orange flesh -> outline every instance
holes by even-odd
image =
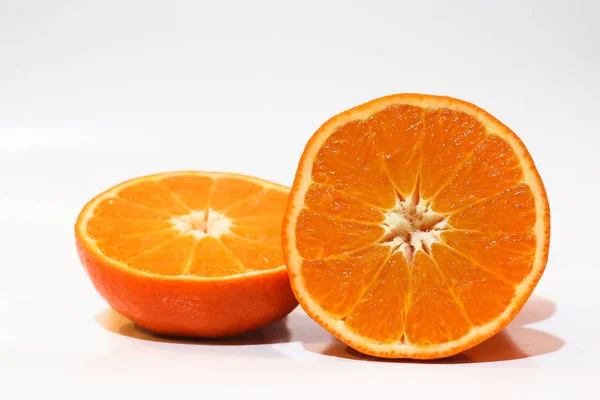
[[[95,207],[86,225],[87,232],[103,254],[130,267],[152,274],[167,275],[186,275],[204,277],[220,277],[281,267],[283,263],[280,239],[281,225],[287,197],[287,190],[262,185],[243,177],[227,176],[213,176],[190,173],[163,176],[139,181],[116,192],[114,196],[103,199]],[[216,215],[229,221],[227,229],[215,235],[205,235],[208,226],[207,219]],[[176,219],[195,214],[197,220],[190,222],[189,231],[183,231],[177,227]],[[193,231],[202,232],[197,236]]]
[[[308,295],[331,317],[345,322],[346,327],[364,337],[383,343],[407,343],[419,346],[433,345],[459,339],[475,327],[485,324],[498,317],[511,302],[517,285],[531,272],[536,248],[534,230],[536,212],[532,190],[523,182],[523,173],[519,160],[509,145],[486,129],[479,121],[464,112],[446,109],[429,109],[405,105],[389,106],[365,120],[348,122],[337,129],[324,142],[314,160],[310,184],[295,226],[295,244],[302,261],[301,272]],[[390,246],[382,245],[393,239],[382,227],[386,212],[413,195],[447,220],[438,242],[423,250],[415,250],[410,257]]]

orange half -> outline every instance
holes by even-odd
[[[75,227],[77,245],[82,262],[96,289],[115,310],[147,329],[167,335],[213,337],[234,335],[251,330],[283,317],[297,305],[291,290],[281,248],[281,225],[289,188],[259,179],[236,174],[183,171],[146,176],[124,182],[95,197],[81,211]]]
[[[549,206],[543,183],[525,146],[509,128],[476,106],[454,98],[413,94],[400,94],[377,99],[344,112],[327,121],[310,139],[302,155],[291,192],[283,227],[283,247],[293,290],[299,302],[310,316],[339,339],[359,351],[379,357],[429,359],[453,355],[484,341],[506,326],[522,308],[543,273],[547,261],[550,232]]]

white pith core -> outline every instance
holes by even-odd
[[[180,216],[172,218],[171,221],[175,228],[184,233],[193,233],[198,239],[207,236],[211,236],[218,237],[222,234],[229,233],[230,231],[231,221],[222,214],[211,209],[209,209],[202,211],[191,211],[190,214]]]
[[[410,266],[414,253],[421,250],[430,255],[432,243],[440,242],[440,233],[447,228],[447,217],[439,214],[435,212],[430,208],[429,201],[421,199],[416,194],[406,199],[397,198],[395,207],[385,213],[385,220],[382,225],[386,232],[380,243],[391,247],[392,252],[401,251]]]

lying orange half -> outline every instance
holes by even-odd
[[[292,286],[298,301],[310,316],[339,339],[359,351],[379,357],[428,359],[445,357],[461,352],[489,338],[508,324],[522,308],[543,273],[547,261],[550,231],[549,205],[541,179],[525,146],[509,128],[476,106],[453,98],[412,94],[402,94],[377,99],[337,115],[325,123],[309,141],[302,155],[290,196],[283,227],[283,246]]]
[[[95,288],[110,306],[142,327],[163,334],[181,336],[215,337],[236,335],[262,326],[286,316],[297,304],[290,287],[281,249],[281,225],[289,189],[263,180],[234,174],[194,172],[174,172],[137,178],[120,184],[95,197],[82,209],[75,226],[76,242],[80,258]]]

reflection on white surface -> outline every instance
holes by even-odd
[[[282,356],[287,355],[291,357],[306,357],[306,351],[316,354],[347,359],[386,362],[386,360],[364,355],[350,348],[330,335],[312,320],[299,307],[284,319],[261,329],[233,338],[213,340],[172,338],[154,334],[143,329],[109,308],[96,315],[95,320],[100,326],[108,331],[127,337],[144,341],[148,346],[182,352],[199,353],[206,351],[211,354],[217,354],[218,350],[210,347],[222,347],[222,353],[231,353],[230,346],[241,347],[240,355],[249,351],[248,346],[268,346]],[[555,304],[545,298],[533,295],[523,309],[507,328],[483,343],[458,355],[443,360],[423,361],[427,363],[476,363],[515,360],[547,354],[561,349],[566,344],[560,337],[528,326],[552,317],[556,309]],[[266,354],[274,354],[271,350]],[[254,352],[258,356],[261,352]]]

